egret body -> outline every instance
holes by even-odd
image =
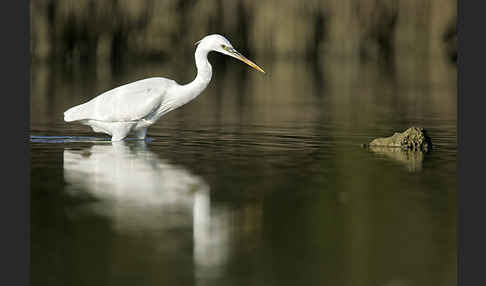
[[[198,96],[208,85],[212,76],[212,68],[207,58],[208,52],[215,51],[239,59],[260,72],[264,72],[262,69],[235,50],[229,41],[221,35],[213,34],[205,37],[196,44],[195,59],[197,70],[197,76],[192,82],[182,85],[170,79],[159,77],[149,78],[126,84],[105,92],[85,103],[71,108],[64,112],[64,121],[69,122],[77,122],[89,126],[96,132],[102,132],[112,136],[111,141],[121,141],[133,132],[138,139],[145,139],[147,128],[153,124],[161,117],[171,111],[189,102]]]

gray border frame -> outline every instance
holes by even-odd
[[[3,151],[7,158],[3,158],[3,176],[6,180],[2,181],[3,187],[1,192],[0,223],[3,231],[1,236],[2,244],[1,253],[3,264],[0,279],[0,285],[29,285],[29,275],[30,245],[29,241],[30,221],[30,178],[29,174],[30,170],[29,136],[30,108],[29,100],[30,82],[29,65],[30,61],[29,44],[30,40],[29,36],[30,18],[29,1],[10,1],[3,2],[2,15],[0,22],[2,43],[1,47],[2,63],[2,109],[1,113],[4,130],[2,139]]]

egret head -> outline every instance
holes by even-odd
[[[236,50],[235,50],[230,42],[224,37],[220,35],[216,34],[212,34],[205,37],[201,40],[195,43],[196,45],[200,45],[209,50],[210,51],[215,51],[235,58],[247,64],[253,68],[263,73],[266,73],[260,67],[248,59]]]

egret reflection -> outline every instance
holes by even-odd
[[[93,198],[83,208],[80,212],[87,212],[108,217],[117,233],[130,236],[143,235],[147,237],[146,243],[161,244],[154,248],[166,247],[172,252],[182,252],[186,247],[173,248],[174,243],[180,242],[181,229],[185,230],[185,240],[192,241],[193,258],[196,276],[211,276],[218,273],[223,267],[228,255],[230,226],[227,208],[211,206],[210,188],[203,178],[193,174],[184,167],[174,165],[160,158],[148,149],[145,142],[133,142],[129,144],[124,141],[92,146],[81,150],[65,149],[63,154],[64,162],[64,176],[68,185],[67,190],[72,196],[89,196]]]

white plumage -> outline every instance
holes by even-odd
[[[78,122],[92,127],[93,131],[106,133],[112,136],[112,141],[122,140],[133,132],[137,138],[142,139],[146,137],[147,128],[154,123],[162,116],[196,98],[208,85],[212,76],[212,68],[207,59],[207,54],[211,51],[216,51],[234,57],[263,72],[262,69],[235,50],[226,38],[220,35],[209,35],[199,41],[195,54],[197,76],[190,84],[180,85],[173,80],[159,77],[149,78],[126,84],[105,92],[85,103],[68,109],[64,114],[64,121],[69,122]]]

